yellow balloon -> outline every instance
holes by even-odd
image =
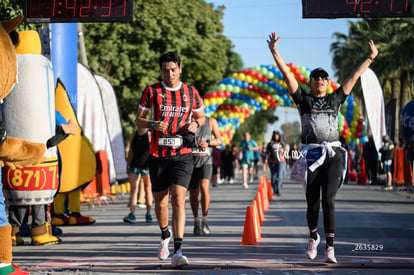
[[[334,91],[333,90],[332,86],[329,86],[327,90],[327,93],[330,94]]]
[[[360,114],[360,110],[359,106],[358,106],[354,104],[355,105],[354,108],[354,114],[358,114],[359,115]]]
[[[352,120],[351,123],[351,128],[355,128],[358,124],[359,123],[355,120]]]

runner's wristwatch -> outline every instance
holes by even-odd
[[[148,128],[151,129],[155,129],[156,125],[156,122],[154,121],[149,121],[148,124]]]

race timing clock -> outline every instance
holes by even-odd
[[[26,0],[24,12],[26,22],[31,23],[48,23],[71,22],[120,22],[122,21],[131,22],[133,17],[133,0]]]
[[[385,17],[414,17],[414,0],[302,0],[303,18],[362,18]]]

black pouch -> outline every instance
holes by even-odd
[[[195,135],[196,134],[192,132],[187,130],[188,131],[185,131],[182,137],[183,139],[183,146],[186,147],[192,148],[197,147]]]
[[[306,155],[307,165],[308,167],[314,163],[317,160],[321,157],[322,153],[321,149],[319,148],[314,148],[316,149],[308,150]]]

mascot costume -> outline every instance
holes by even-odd
[[[4,100],[3,111],[3,117],[5,128],[10,135],[34,142],[43,142],[55,134],[55,115],[53,73],[51,62],[45,57],[41,55],[41,44],[38,32],[31,30],[18,32],[16,47],[18,66],[18,82],[8,97]],[[52,234],[51,226],[47,221],[46,205],[51,204],[58,187],[58,164],[56,143],[59,139],[55,138],[47,142],[47,150],[44,156],[46,160],[40,164],[13,170],[7,167],[3,167],[3,182],[5,186],[5,195],[9,208],[9,221],[12,226],[12,245],[23,245],[24,241],[19,235],[20,228],[27,220],[30,208],[32,216],[30,234],[33,245],[59,244],[61,240]],[[21,105],[25,100],[32,103]],[[60,136],[65,139],[63,131]]]
[[[12,168],[30,166],[42,162],[46,151],[46,145],[42,143],[34,143],[18,138],[13,138],[8,136],[1,120],[0,122],[0,161],[4,164]],[[17,80],[17,60],[14,46],[10,38],[9,33],[17,27],[23,19],[22,14],[13,19],[6,21],[1,21],[0,26],[0,97],[1,101],[9,94]],[[2,184],[0,184],[0,274],[28,274],[20,270],[16,265],[12,264],[12,252],[11,227],[7,218],[2,189]],[[27,102],[22,102],[22,105],[27,104]]]
[[[56,226],[75,225],[87,225],[95,223],[94,218],[80,214],[81,206],[81,190],[89,184],[94,179],[96,171],[96,159],[92,145],[84,135],[79,123],[74,109],[70,101],[66,90],[62,83],[58,80],[57,86],[55,90],[55,98],[56,110],[68,121],[73,121],[77,129],[77,135],[71,135],[57,145],[61,156],[61,167],[62,172],[60,178],[60,184],[58,192],[54,200],[53,205],[54,215],[52,219],[52,224]],[[69,216],[66,214],[65,201],[68,201],[69,211]]]

